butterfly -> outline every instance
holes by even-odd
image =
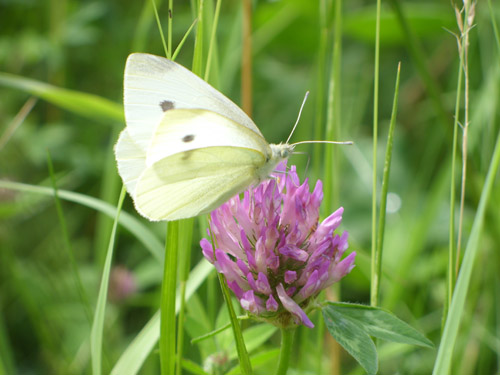
[[[142,53],[134,53],[129,56],[126,63],[124,79],[124,100],[126,127],[120,134],[115,150],[119,174],[139,213],[152,221],[164,220],[169,221],[192,217],[211,212],[232,197],[268,178],[277,165],[293,152],[295,144],[269,144],[253,121],[232,101],[186,68],[166,58]]]

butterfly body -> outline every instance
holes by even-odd
[[[286,144],[268,144],[255,124],[242,110],[222,94],[185,68],[165,58],[146,54],[133,54],[128,57],[125,71],[124,90],[125,117],[127,125],[119,137],[115,150],[119,173],[139,213],[151,220],[174,220],[191,217],[210,212],[235,195],[267,178],[279,162],[287,158],[294,146]]]

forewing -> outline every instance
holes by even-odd
[[[207,83],[190,71],[178,64],[165,58],[148,54],[136,53],[128,57],[125,69],[124,92],[125,117],[130,134],[142,149],[146,149],[156,126],[162,118],[164,112],[174,108],[197,108],[211,110],[227,117],[262,136],[258,128],[248,116],[234,103]]]
[[[233,196],[241,192],[257,180],[255,171],[266,162],[264,155],[254,150],[236,147],[209,147],[176,154],[161,160],[145,170],[137,185],[135,202],[137,210],[144,216],[152,220],[175,220],[192,217],[212,211]]]
[[[160,123],[155,130],[152,141],[147,152],[147,165],[150,166],[160,160],[175,154],[208,147],[227,146],[251,149],[265,155],[266,158],[270,157],[272,152],[268,144],[263,137],[226,117],[212,111],[187,109],[173,109],[165,113]]]

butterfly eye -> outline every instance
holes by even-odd
[[[174,103],[171,101],[163,100],[165,101],[160,102],[160,106],[163,112],[167,112],[166,111],[174,108]]]
[[[186,143],[193,141],[195,137],[194,135],[190,134],[191,135],[187,135],[182,138],[182,141]]]
[[[289,150],[284,148],[280,150],[280,157],[284,159],[287,158],[288,158],[289,154]]]

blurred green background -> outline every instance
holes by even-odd
[[[125,60],[131,51],[165,55],[150,1],[1,0],[0,7],[0,180],[51,187],[46,154],[50,153],[58,188],[76,192],[116,205],[121,185],[113,156],[113,146],[124,123],[122,116],[122,85]],[[383,2],[381,35],[379,117],[379,165],[382,169],[398,61],[402,64],[400,94],[388,202],[381,304],[439,344],[447,263],[451,151],[459,60],[455,11],[450,1],[395,1]],[[66,244],[53,197],[0,187],[0,374],[90,374],[88,338],[112,220],[88,206],[64,201],[62,207],[70,241]],[[293,141],[316,139],[315,123],[324,128],[327,110],[319,101],[327,93],[332,46],[332,14],[320,14],[320,0],[253,1],[253,118],[269,142],[276,143],[287,139],[306,90],[312,91]],[[340,300],[369,304],[375,2],[356,0],[343,3],[340,98],[340,131],[336,140],[353,140],[354,147],[337,146],[338,169],[333,172],[339,187],[337,205],[345,207],[343,229],[350,231],[350,249],[358,252],[355,270],[342,282]],[[466,243],[499,128],[498,99],[500,84],[499,44],[491,21],[500,17],[499,2],[480,1],[477,5],[469,46],[470,120],[464,237]],[[498,374],[500,361],[500,209],[499,176],[488,207],[484,231],[454,356],[453,374]],[[111,293],[115,293],[107,308],[104,341],[104,373],[108,373],[122,352],[158,308],[162,266],[129,231],[121,229],[116,245]],[[209,81],[236,102],[240,104],[241,40],[241,2],[225,1],[222,5],[217,35],[217,66]],[[380,344],[380,374],[430,374],[437,351],[396,344]],[[323,152],[304,145],[289,161],[312,180],[322,178]],[[207,301],[210,286],[206,284],[187,310],[194,337],[208,331],[196,318],[200,308],[208,306],[207,317],[214,317],[221,304],[217,288],[216,300]],[[195,18],[190,2],[176,1],[173,14],[173,42],[178,43]],[[315,338],[306,328],[299,333],[295,367],[299,374],[313,368],[318,356],[304,351]],[[149,223],[137,215],[128,197],[124,209],[139,219],[162,242],[166,225]],[[190,34],[176,61],[191,68],[194,33]],[[207,349],[186,343],[188,359],[201,364]],[[350,356],[342,354],[342,374],[362,374]],[[140,374],[155,374],[158,370],[158,358],[153,350]],[[321,61],[321,15],[327,19],[325,67]],[[160,16],[166,30],[167,5],[158,3]],[[73,91],[60,93],[34,81]],[[77,287],[77,272],[84,286],[84,297]],[[215,4],[205,1],[208,20]],[[280,339],[274,336],[263,347],[273,347]],[[329,357],[327,346],[322,359],[328,369]],[[202,254],[193,247],[193,265]],[[196,244],[201,230],[195,231]]]

